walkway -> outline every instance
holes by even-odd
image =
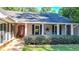
[[[24,43],[23,39],[14,39],[13,41],[8,44],[3,48],[2,47],[1,51],[21,51],[22,47],[23,49]]]

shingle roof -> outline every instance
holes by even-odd
[[[3,14],[0,12],[0,18],[6,18],[7,16]]]
[[[20,22],[18,21],[22,22],[23,21],[28,22],[26,21],[31,22],[51,22],[64,23],[72,23],[72,21],[68,18],[65,17],[58,14],[52,13],[44,13],[40,14],[32,13],[23,13],[13,12],[9,12],[9,10],[6,14],[4,11],[5,14],[13,18],[17,21]]]

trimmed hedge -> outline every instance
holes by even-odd
[[[51,36],[47,35],[43,35],[45,36],[39,35],[35,35],[37,36],[28,36],[24,38],[25,42],[25,44],[29,45],[30,44],[40,45],[45,44],[79,44],[79,36],[66,36],[58,35],[60,36],[54,35]]]

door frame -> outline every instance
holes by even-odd
[[[16,33],[16,37],[19,37],[20,36],[23,38],[25,36],[25,24],[17,24],[16,29],[17,27]],[[23,34],[19,31],[23,31],[24,34]],[[24,27],[24,29],[20,30],[21,28]],[[19,26],[23,26],[21,27]],[[21,36],[21,35],[22,35],[23,36]]]

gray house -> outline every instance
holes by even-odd
[[[52,13],[44,13],[40,14],[34,13],[28,12],[30,13],[26,13],[11,11],[0,11],[0,12],[13,20],[15,21],[12,23],[5,23],[5,24],[6,25],[2,27],[1,26],[3,25],[4,25],[4,24],[2,24],[0,24],[0,27],[1,28],[8,28],[4,30],[7,31],[8,30],[9,34],[7,34],[9,38],[7,39],[9,39],[17,35],[21,36],[21,37],[33,35],[79,35],[79,24],[77,23],[73,23],[71,19],[65,17],[58,14]],[[9,28],[9,30],[7,29]]]

